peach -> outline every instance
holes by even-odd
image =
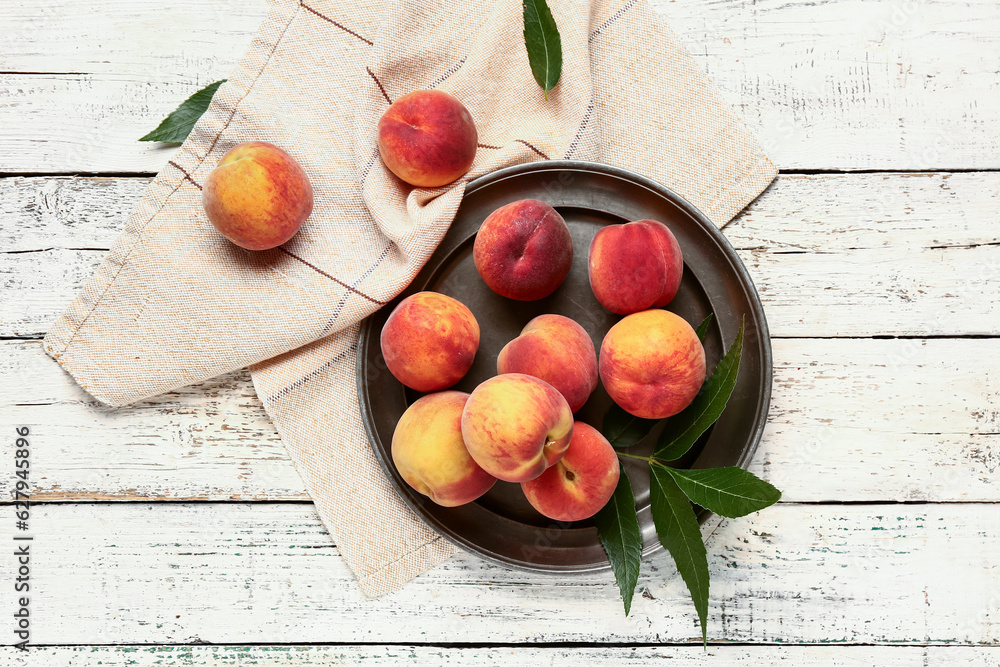
[[[418,90],[402,96],[386,110],[378,122],[377,133],[380,154],[386,167],[398,177],[413,186],[430,188],[444,186],[462,177],[470,168],[476,155],[478,135],[471,115],[463,104],[453,96],[437,90]]]
[[[572,239],[566,222],[556,210],[541,201],[528,199],[513,202],[496,210],[487,217],[479,229],[474,244],[473,259],[480,276],[493,291],[502,296],[517,300],[529,301],[544,298],[556,290],[569,273],[573,257]]]
[[[521,373],[537,377],[552,385],[565,397],[573,412],[579,411],[598,384],[597,358],[594,343],[580,324],[565,316],[554,314],[543,314],[529,321],[518,337],[509,342],[499,353],[497,364],[498,373]]]
[[[620,225],[609,225],[599,230],[592,240],[589,251],[588,272],[591,286],[597,300],[606,308],[615,314],[629,314],[652,308],[660,308],[667,305],[677,293],[683,275],[683,263],[681,250],[674,236],[666,226],[654,220],[640,220]]]
[[[451,507],[472,502],[487,492],[497,480],[485,472],[470,456],[462,438],[461,417],[469,395],[459,391],[446,391],[423,396],[408,407],[397,424],[392,438],[391,455],[396,468],[407,484],[439,505]]]
[[[521,482],[535,478],[562,456],[572,437],[573,415],[564,397],[548,383],[532,376],[512,373],[493,377],[480,384],[471,394],[462,415],[462,431],[466,446],[475,461],[488,473],[504,481]]]
[[[450,387],[460,380],[470,369],[479,346],[480,328],[474,316],[465,305],[453,298],[436,292],[419,292],[406,298],[395,307],[383,327],[380,338],[381,350],[389,371],[404,385],[420,392],[433,392]]]
[[[619,480],[620,468],[616,452],[605,437],[590,425],[579,421],[574,424],[572,439],[563,457],[536,478],[522,483],[521,487],[530,504],[544,516],[559,521],[577,521],[591,517],[603,508],[613,494]]]
[[[205,180],[202,191],[202,203],[209,219],[222,235],[237,245],[250,250],[265,250],[279,246],[293,237],[313,209],[313,191],[305,171],[288,153],[274,145],[264,142],[247,142],[236,146],[226,153]]]
[[[601,346],[599,370],[602,381],[609,395],[624,410],[640,418],[657,419],[672,416],[689,405],[700,389],[705,379],[706,365],[704,350],[693,328],[684,319],[668,311],[655,309],[628,315],[612,327],[606,335]]]

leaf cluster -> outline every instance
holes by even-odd
[[[650,508],[658,539],[672,557],[692,597],[700,622],[703,642],[707,642],[707,622],[709,591],[709,573],[706,549],[701,535],[696,506],[729,518],[737,518],[770,506],[780,499],[782,493],[769,483],[738,467],[699,469],[681,469],[669,465],[687,454],[704,432],[721,416],[736,385],[743,345],[744,325],[743,321],[733,343],[690,405],[682,412],[668,419],[650,458],[618,452],[622,456],[647,461],[650,467]],[[623,600],[626,616],[630,610],[640,568],[642,540],[630,481],[623,466],[618,485],[611,500],[596,516],[598,536],[608,555]],[[602,431],[615,448],[627,448],[644,439],[660,421],[633,417],[614,405],[605,418]],[[695,330],[703,341],[712,320],[710,316]]]

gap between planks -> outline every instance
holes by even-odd
[[[49,643],[29,643],[29,647],[34,649],[53,648],[84,648],[88,649],[107,648],[193,648],[218,649],[261,648],[272,646],[307,648],[394,647],[406,647],[454,649],[641,649],[702,647],[701,640],[684,641],[648,642],[579,642],[557,641],[535,643],[517,642],[415,642],[411,641],[389,642],[384,641],[316,642],[215,642],[200,640],[196,642]],[[885,644],[869,642],[847,642],[832,644],[807,644],[791,646],[777,641],[754,642],[714,640],[708,639],[707,646],[718,648],[751,648],[784,647],[806,650],[833,647],[874,648],[890,650],[902,650],[935,647],[959,650],[993,650],[1000,653],[1000,646],[986,645],[957,645],[944,642]],[[2,651],[13,647],[0,645],[0,656]]]

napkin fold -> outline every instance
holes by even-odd
[[[355,366],[359,323],[405,288],[440,242],[460,203],[466,182],[504,166],[556,158],[598,161],[635,170],[678,191],[721,227],[768,186],[777,170],[660,17],[642,0],[549,0],[564,45],[562,78],[546,100],[531,75],[522,36],[522,3],[516,0],[276,0],[244,57],[176,155],[152,182],[104,262],[45,338],[45,349],[97,400],[117,407],[249,365],[259,398],[279,432],[323,520],[367,596],[385,594],[457,551],[404,506],[381,472],[364,434],[357,399]],[[236,247],[215,232],[201,207],[201,184],[232,146],[250,140],[270,141],[288,151],[310,175],[316,203],[312,214],[295,238],[273,251],[253,252]],[[375,123],[391,102],[407,92],[434,87],[460,98],[476,121],[480,144],[472,170],[460,182],[438,189],[414,189],[397,180],[378,159]]]

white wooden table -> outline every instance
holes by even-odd
[[[46,3],[0,0],[0,402],[2,406],[0,554],[12,554],[15,425],[30,426],[32,459],[31,652],[0,647],[1,665],[292,665],[372,663],[502,665],[656,664],[829,665],[1000,665],[1000,172],[1000,3],[992,0],[660,0],[654,3],[766,146],[783,175],[726,230],[759,287],[773,334],[775,389],[768,427],[752,469],[784,490],[783,502],[752,517],[725,522],[707,541],[712,580],[708,652],[702,651],[689,597],[667,554],[645,561],[631,617],[625,618],[611,575],[558,578],[507,571],[467,555],[453,559],[391,595],[366,603],[320,521],[243,371],[116,411],[96,404],[42,352],[39,339],[98,265],[152,175],[172,156],[174,150],[135,142],[190,93],[230,72],[267,8],[263,0],[56,0]],[[14,644],[15,559],[0,556],[0,644]]]

